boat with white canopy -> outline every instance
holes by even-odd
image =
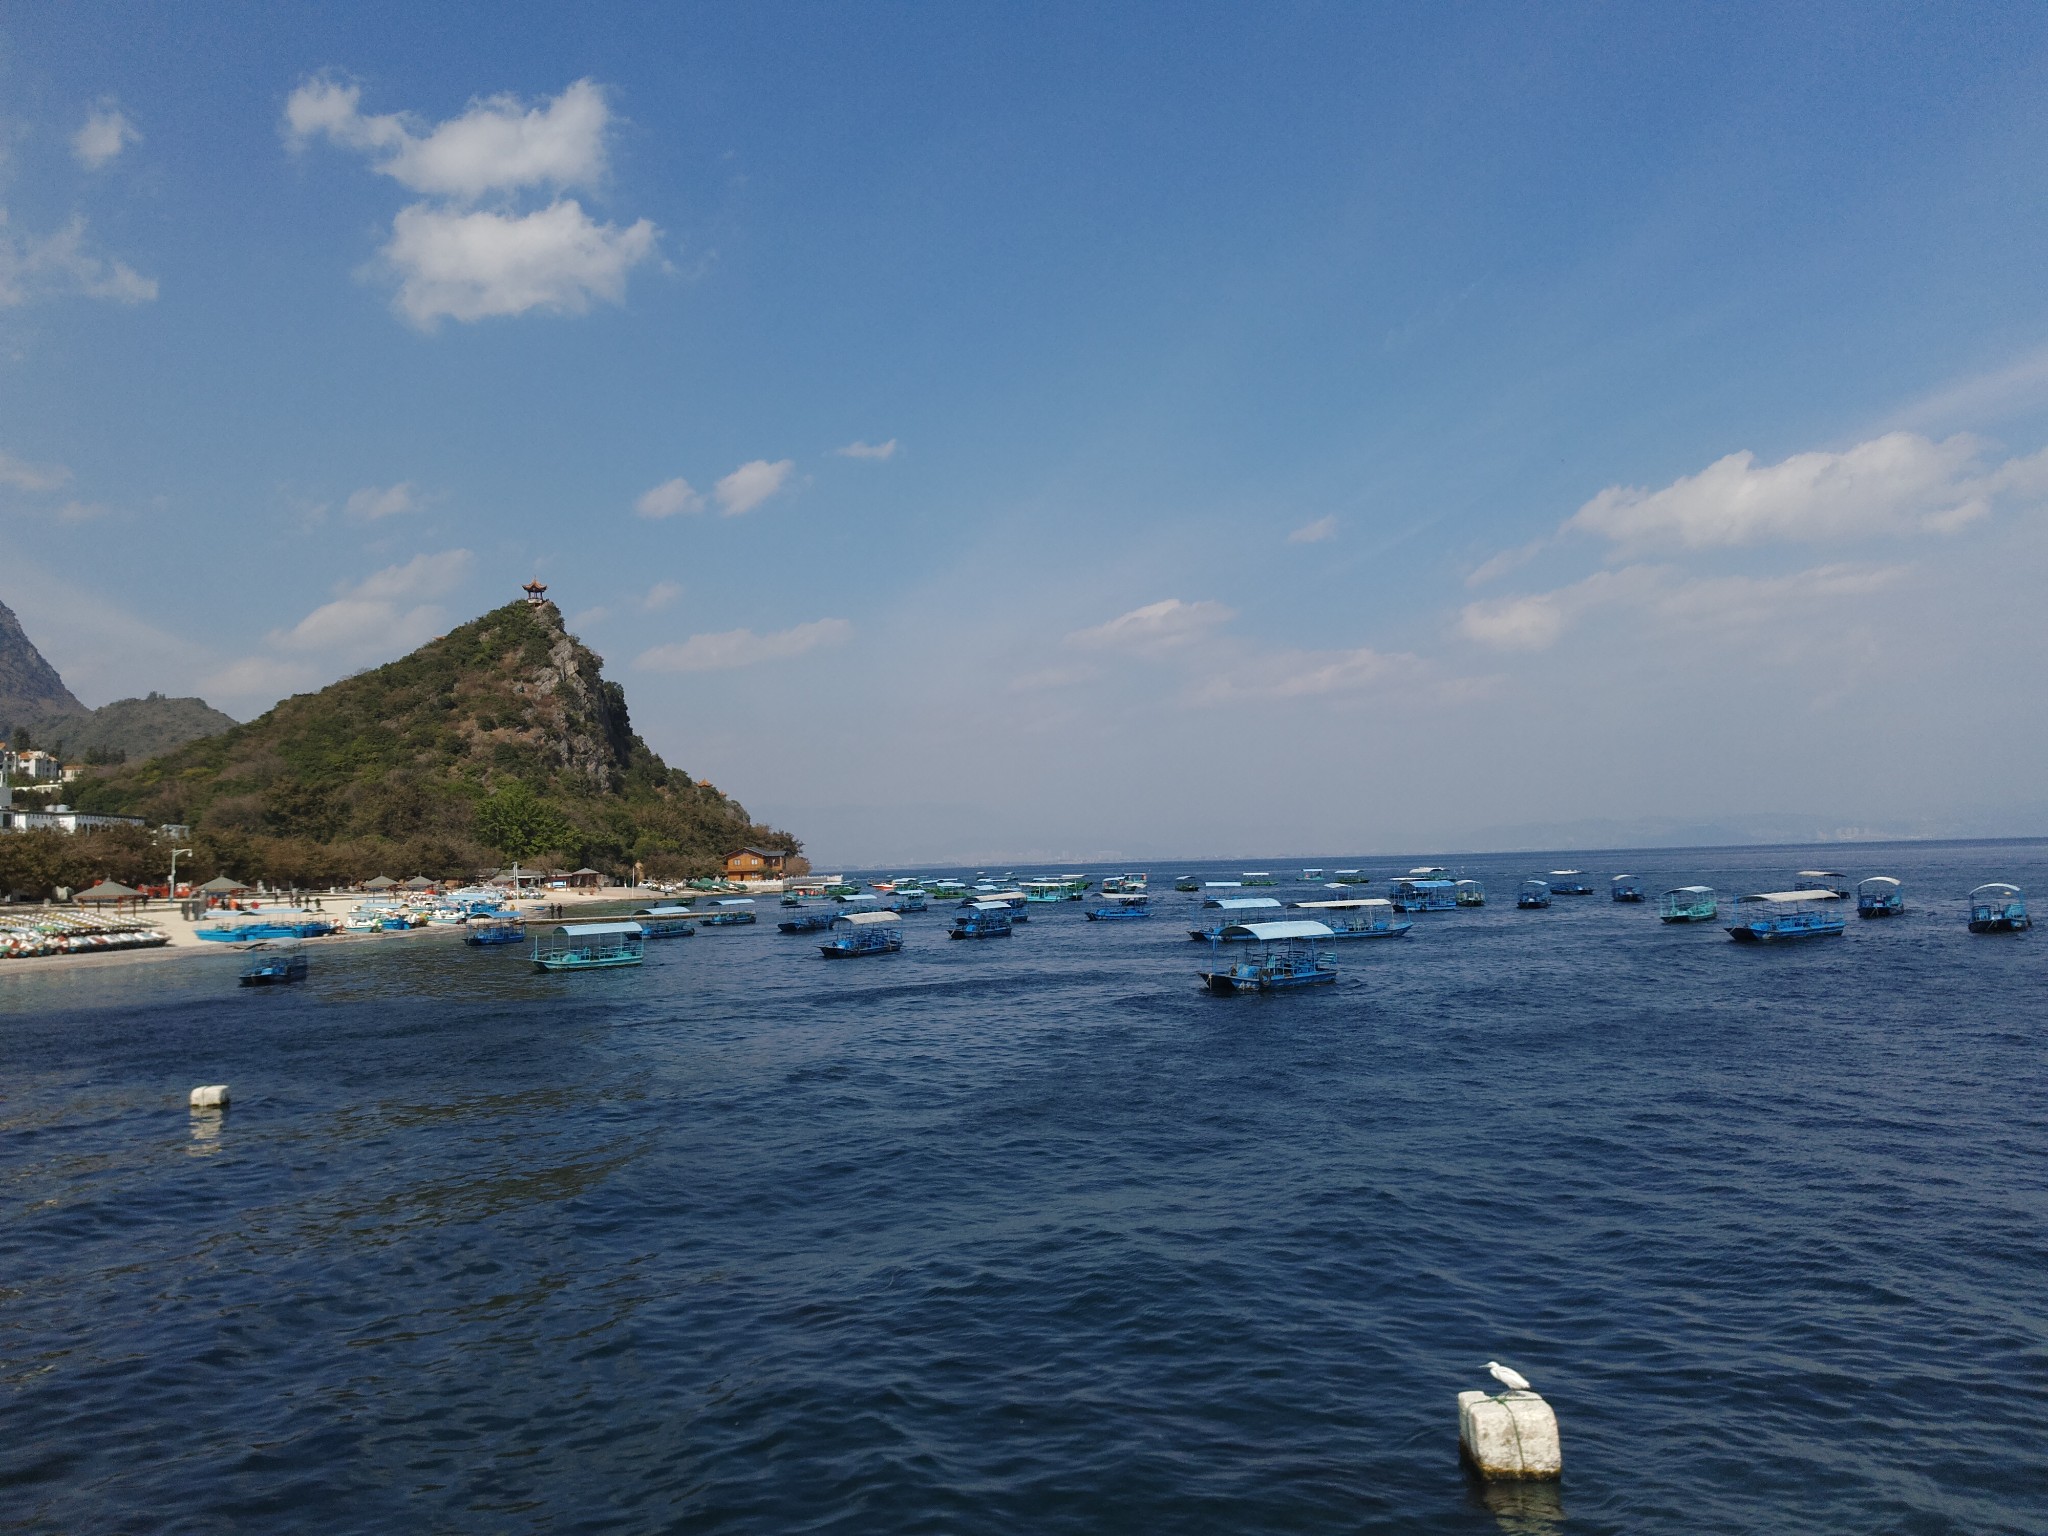
[[[1088,910],[1085,915],[1089,921],[1138,919],[1150,916],[1149,896],[1142,892],[1105,893],[1103,906]]]
[[[2007,883],[1993,882],[1975,888],[1969,895],[1970,909],[1969,930],[1974,933],[2016,933],[2026,931],[2032,924],[2021,887]]]
[[[1486,891],[1481,881],[1471,878],[1460,878],[1454,882],[1454,904],[1462,908],[1478,908],[1486,905]]]
[[[1218,911],[1222,915],[1207,926],[1188,930],[1191,940],[1215,942],[1229,926],[1270,917],[1277,920],[1284,904],[1276,897],[1242,897],[1208,898],[1202,904],[1204,908]]]
[[[1410,921],[1394,921],[1394,903],[1386,898],[1352,898],[1333,900],[1301,902],[1293,904],[1296,910],[1316,913],[1329,929],[1331,938],[1336,940],[1394,938],[1404,937],[1414,927]]]
[[[1859,918],[1882,918],[1902,914],[1905,910],[1901,880],[1887,876],[1871,876],[1859,881],[1856,888],[1857,911]]]
[[[952,939],[979,939],[1000,936],[1010,936],[1017,915],[1007,903],[996,901],[976,901],[969,904],[968,910],[956,917],[948,936]]]
[[[887,908],[841,914],[833,922],[833,937],[819,947],[825,958],[852,958],[896,952],[902,950],[903,940],[900,914]]]
[[[1718,917],[1718,898],[1715,889],[1702,884],[1668,890],[1659,896],[1657,903],[1657,914],[1664,923],[1691,923],[1712,921]]]
[[[554,973],[640,965],[644,958],[644,930],[638,921],[561,924],[553,927],[536,940],[531,959],[537,969]]]
[[[1227,965],[1199,974],[1207,990],[1214,995],[1227,996],[1251,992],[1266,992],[1335,983],[1338,974],[1321,953],[1320,945],[1334,937],[1330,928],[1319,921],[1288,920],[1230,925],[1221,935],[1222,941],[1248,941],[1258,948]]]
[[[1830,890],[1837,896],[1845,899],[1851,895],[1850,889],[1840,882],[1847,880],[1843,872],[1823,870],[1802,870],[1795,873],[1801,888]]]
[[[1735,909],[1736,923],[1726,926],[1731,938],[1739,942],[1762,943],[1784,942],[1843,935],[1847,925],[1843,915],[1831,905],[1842,900],[1838,893],[1828,889],[1808,888],[1785,891],[1746,894],[1737,898]]]
[[[1593,889],[1582,871],[1575,869],[1551,870],[1546,878],[1552,892],[1559,895],[1589,895],[1593,893]]]
[[[1523,881],[1518,889],[1516,905],[1518,909],[1531,910],[1548,908],[1551,904],[1552,887],[1545,879],[1531,878]]]
[[[1394,881],[1391,890],[1391,898],[1397,910],[1404,912],[1455,910],[1459,904],[1457,897],[1457,882],[1448,878],[1434,876],[1430,877],[1405,877]]]
[[[1646,900],[1642,877],[1631,874],[1621,874],[1610,877],[1610,892],[1611,900],[1618,903],[1639,903]]]

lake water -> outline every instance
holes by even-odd
[[[279,993],[237,990],[238,955],[67,971],[56,961],[0,968],[0,1530],[955,1532],[2037,1532],[2048,1528],[2048,1041],[2043,936],[1971,937],[1961,894],[1996,877],[2048,894],[2048,847],[2020,843],[1573,856],[1602,892],[1518,913],[1512,887],[1559,856],[1446,859],[1489,883],[1484,911],[1421,916],[1409,939],[1341,945],[1337,987],[1274,997],[1202,996],[1178,874],[1232,877],[1229,865],[1153,865],[1156,916],[1115,925],[1044,907],[1012,939],[946,943],[950,908],[908,918],[902,955],[837,964],[764,923],[653,945],[644,969],[558,979],[444,933],[314,951],[310,984]],[[1755,948],[1606,899],[1605,875],[1765,890],[1813,864],[1904,877],[1911,912],[1806,947]],[[1459,1467],[1454,1399],[1494,1357],[1524,1370],[1559,1412],[1567,1465],[1561,1488],[1490,1491]],[[188,1115],[189,1087],[231,1083],[225,1118]],[[1384,879],[1417,860],[1328,856]]]

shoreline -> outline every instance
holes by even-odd
[[[15,974],[38,975],[59,968],[68,970],[140,963],[160,963],[212,952],[243,952],[248,945],[200,939],[196,929],[246,917],[261,917],[270,904],[259,905],[253,912],[217,908],[196,921],[184,918],[176,901],[150,901],[134,913],[147,926],[168,934],[166,945],[74,954],[0,958],[0,978]],[[635,903],[649,906],[667,899],[642,887],[604,887],[596,891],[548,892],[546,905],[568,908]],[[325,948],[356,942],[389,942],[449,931],[449,925],[432,925],[395,933],[352,933],[342,930],[303,942]],[[320,894],[307,899],[341,904],[323,915],[339,916],[355,903],[356,896]],[[22,908],[24,912],[82,913],[90,910],[74,906]],[[10,909],[0,906],[0,924],[4,924]]]

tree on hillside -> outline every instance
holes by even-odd
[[[559,811],[538,797],[524,781],[513,780],[501,786],[478,807],[474,824],[477,838],[507,858],[517,860],[547,850],[565,850],[577,841],[575,829]]]

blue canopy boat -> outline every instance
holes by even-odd
[[[1873,876],[1859,881],[1856,888],[1857,910],[1859,918],[1881,918],[1902,914],[1905,910],[1901,881],[1893,877]]]
[[[1611,900],[1618,903],[1642,903],[1646,898],[1641,877],[1629,874],[1611,876],[1610,889]]]
[[[1994,882],[1979,886],[1969,894],[1970,908],[1969,931],[1976,933],[2014,933],[2026,931],[2031,925],[2023,891],[2015,885]]]
[[[1190,940],[1216,942],[1227,927],[1268,916],[1278,919],[1284,904],[1276,897],[1210,897],[1201,904],[1206,909],[1214,909],[1224,914],[1207,926],[1188,930]]]
[[[472,913],[465,923],[464,942],[469,945],[481,947],[522,943],[525,937],[525,919],[515,912],[500,910]]]
[[[306,979],[309,971],[308,959],[296,940],[280,941],[277,946],[258,952],[252,962],[239,973],[239,985],[246,987],[290,984]]]
[[[1552,886],[1540,877],[1523,880],[1518,890],[1517,909],[1542,909],[1551,906]]]
[[[1395,909],[1404,913],[1413,912],[1455,910],[1458,906],[1456,881],[1441,876],[1419,877],[1410,876],[1395,880],[1390,893]]]
[[[991,901],[975,901],[968,904],[968,910],[955,918],[948,937],[954,939],[975,939],[1011,935],[1015,914],[1007,903]]]
[[[1110,893],[1104,897],[1105,905],[1086,912],[1085,916],[1089,921],[1134,919],[1150,917],[1149,897],[1143,893]]]
[[[707,927],[720,927],[750,925],[758,922],[751,898],[724,898],[713,902],[711,909],[697,916],[697,921]]]
[[[1403,937],[1413,928],[1413,923],[1393,920],[1394,904],[1386,898],[1349,898],[1345,899],[1294,903],[1296,909],[1320,914],[1319,918],[1330,930],[1331,938],[1337,940],[1391,938]]]
[[[1197,974],[1212,995],[1227,996],[1251,992],[1267,992],[1334,983],[1338,973],[1323,957],[1319,945],[1333,937],[1331,929],[1322,923],[1305,919],[1230,925],[1220,936],[1223,941],[1251,941],[1259,948],[1226,966]]]
[[[284,939],[303,939],[327,935],[335,932],[335,924],[329,920],[301,913],[274,913],[247,916],[238,921],[223,920],[215,924],[194,929],[196,937],[204,941],[236,943]]]
[[[1557,895],[1589,895],[1594,892],[1581,870],[1569,869],[1549,871],[1547,879],[1551,892]]]
[[[928,903],[928,894],[923,888],[913,885],[909,886],[899,885],[894,893],[894,900],[897,911],[906,913],[926,911]]]
[[[829,931],[843,914],[832,911],[821,910],[801,913],[796,916],[778,921],[778,931],[785,934],[804,934]]]
[[[825,958],[852,958],[898,952],[903,946],[900,915],[892,910],[879,909],[842,914],[833,923],[833,937],[819,947]]]
[[[1712,921],[1718,917],[1718,901],[1716,892],[1711,887],[1696,885],[1672,889],[1662,894],[1657,900],[1657,914],[1664,923],[1688,923]]]
[[[665,905],[641,909],[635,914],[648,940],[695,936],[696,928],[693,921],[695,914],[688,906]]]
[[[1736,898],[1736,923],[1726,928],[1732,939],[1739,942],[1756,943],[1784,942],[1842,935],[1846,928],[1846,919],[1827,905],[1842,899],[1832,890],[1810,888],[1787,891],[1749,894]]]
[[[551,972],[574,971],[640,965],[644,958],[644,934],[641,924],[631,921],[606,922],[557,925],[536,941],[531,958],[538,969]]]

